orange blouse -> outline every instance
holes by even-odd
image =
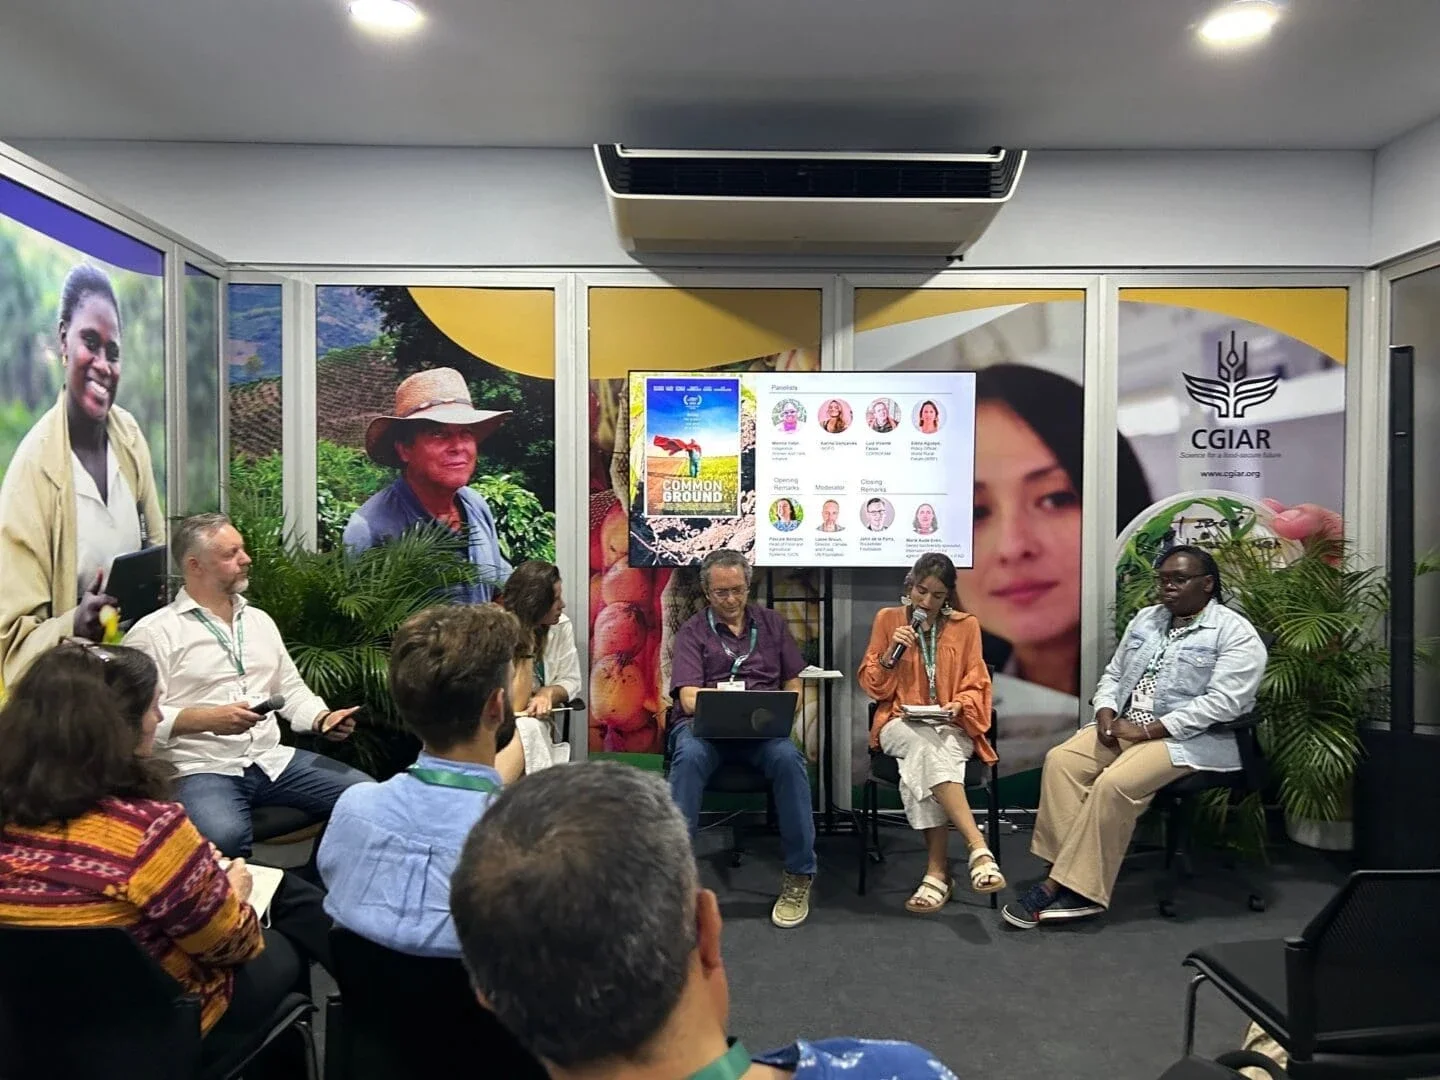
[[[940,627],[936,651],[936,690],[940,705],[958,701],[963,705],[956,722],[972,738],[977,756],[989,764],[998,758],[985,736],[991,725],[992,687],[989,672],[983,659],[979,622],[969,613],[953,611]],[[880,730],[899,714],[899,704],[928,704],[929,690],[921,648],[909,648],[891,670],[881,664],[893,646],[891,639],[896,628],[909,623],[910,608],[894,607],[880,610],[875,617],[869,644],[858,673],[859,686],[878,703],[870,733],[870,746],[878,747]]]

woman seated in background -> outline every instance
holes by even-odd
[[[1006,882],[973,817],[964,788],[966,763],[974,753],[987,763],[998,760],[985,735],[991,724],[991,683],[982,655],[979,625],[973,616],[959,610],[955,596],[956,568],[945,554],[929,553],[918,558],[907,578],[903,606],[882,609],[875,617],[869,645],[859,671],[860,686],[877,704],[870,736],[871,746],[899,760],[901,800],[910,826],[925,833],[928,860],[926,874],[905,907],[914,914],[939,911],[953,894],[947,848],[949,823],[953,823],[966,840],[971,888],[983,894],[1002,890]],[[902,706],[934,706],[949,715],[934,721],[905,718]],[[905,647],[902,656],[894,658],[896,646]]]
[[[1118,871],[1138,820],[1158,790],[1196,770],[1237,771],[1242,767],[1234,733],[1213,726],[1237,720],[1252,708],[1267,661],[1267,649],[1248,619],[1224,605],[1220,570],[1208,551],[1177,545],[1156,563],[1159,604],[1142,609],[1130,622],[1102,676],[1093,699],[1094,721],[1046,754],[1031,851],[1050,866],[1048,876],[1001,910],[1006,923],[1021,929],[1098,915],[1108,908]]]
[[[581,676],[573,625],[564,610],[563,588],[558,567],[543,560],[529,560],[516,567],[507,579],[497,602],[517,617],[531,646],[531,655],[516,658],[511,704],[517,715],[515,739],[497,756],[496,767],[506,782],[568,760],[568,746],[555,744],[551,711],[580,694]]]
[[[204,1061],[225,1058],[264,1026],[287,993],[308,989],[308,967],[281,933],[262,930],[249,898],[253,879],[243,860],[224,862],[170,796],[168,768],[149,756],[159,715],[156,666],[143,652],[130,648],[73,641],[41,654],[11,691],[0,715],[0,924],[48,928],[122,927],[175,980],[200,1000]],[[287,1064],[303,1076],[303,1054]]]

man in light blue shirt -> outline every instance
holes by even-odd
[[[347,790],[337,801],[318,853],[318,867],[329,892],[324,906],[337,925],[387,947],[418,956],[459,958],[460,948],[449,910],[450,880],[469,830],[486,811],[502,785],[494,757],[514,736],[515,718],[509,698],[515,654],[524,646],[519,621],[497,606],[446,605],[425,610],[406,621],[394,636],[389,666],[390,689],[403,722],[421,739],[424,747],[413,767],[382,783],[362,783]]]

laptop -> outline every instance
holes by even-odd
[[[128,626],[167,604],[168,545],[157,545],[117,556],[113,560],[104,589],[118,604],[122,626]]]
[[[794,724],[798,695],[795,691],[744,691],[700,690],[696,698],[696,708],[692,731],[697,737],[716,740],[789,738]]]

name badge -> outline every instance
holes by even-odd
[[[1148,712],[1153,712],[1154,706],[1154,702],[1153,693],[1147,690],[1136,689],[1132,694],[1131,701],[1131,708],[1141,710]]]
[[[733,680],[720,681],[716,685],[717,689],[723,691],[744,691],[746,688],[744,680]]]

